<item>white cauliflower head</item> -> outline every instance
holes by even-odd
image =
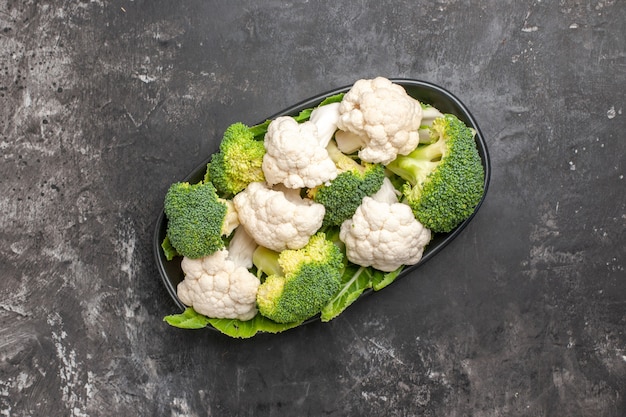
[[[259,279],[246,268],[229,259],[229,250],[223,249],[205,257],[194,259],[184,257],[180,265],[186,277],[177,285],[177,294],[180,300],[186,305],[194,308],[196,312],[212,318],[238,319],[244,321],[252,319],[257,313],[256,302],[256,296],[260,283]]]
[[[371,79],[357,80],[341,101],[340,109],[340,117],[337,125],[340,130],[337,134],[337,141],[341,150],[344,136],[348,137],[352,143],[359,143],[354,138],[359,137],[362,144],[358,155],[363,161],[386,164],[395,159],[398,154],[404,155],[410,153],[419,144],[419,136],[418,131],[422,117],[422,110],[420,102],[408,95],[402,86],[392,83],[389,79],[382,77]],[[341,132],[351,134],[346,135]]]
[[[286,249],[300,249],[308,243],[309,239],[321,227],[325,212],[324,206],[309,199],[300,197],[299,190],[289,189],[283,186],[278,186],[273,189],[263,182],[254,182],[233,198],[240,222],[250,236],[260,245],[279,252]]]
[[[425,246],[431,241],[431,231],[416,220],[409,206],[398,202],[390,182],[387,178],[380,191],[371,197],[365,197],[352,218],[343,222],[340,229],[340,238],[346,245],[346,256],[351,262],[363,266],[371,266],[385,272],[391,272],[403,265],[414,265],[421,259]]]
[[[282,184],[289,188],[312,188],[325,183],[337,177],[337,170],[335,165],[329,157],[324,145],[320,141],[316,124],[310,121],[299,123],[293,118],[288,116],[283,116],[275,119],[269,124],[264,140],[266,151],[262,164],[262,170],[269,185]]]

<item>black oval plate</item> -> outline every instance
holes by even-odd
[[[436,85],[427,82],[410,79],[402,79],[396,78],[389,80],[404,87],[408,94],[422,102],[433,106],[443,113],[453,114],[476,131],[475,141],[485,170],[484,195],[471,216],[449,233],[434,234],[433,238],[425,250],[422,258],[419,263],[406,267],[396,279],[408,274],[434,256],[456,237],[470,222],[484,201],[489,184],[491,172],[489,155],[484,138],[475,120],[469,111],[461,101],[448,91]],[[166,235],[167,220],[162,210],[156,224],[153,241],[153,249],[159,271],[163,282],[169,294],[180,309],[184,311],[186,307],[177,296],[176,290],[177,286],[184,278],[180,265],[181,258],[178,257],[168,262],[160,246]],[[352,87],[350,85],[321,94],[303,101],[268,118],[271,120],[284,115],[296,116],[301,110],[315,107],[327,97],[347,91]],[[182,180],[194,183],[203,179],[207,164],[210,160],[210,155],[207,159]],[[372,290],[364,292],[363,296]],[[222,140],[216,137],[216,141]]]

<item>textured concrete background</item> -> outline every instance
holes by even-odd
[[[623,0],[324,1],[0,0],[0,415],[5,416],[514,416],[626,416],[626,205],[624,156],[626,151],[626,4]],[[455,242],[409,277],[360,302],[329,324],[314,324],[276,336],[260,336],[248,341],[231,340],[213,331],[183,331],[166,326],[161,317],[177,311],[161,283],[152,256],[152,234],[165,190],[216,150],[216,139],[232,121],[253,123],[307,97],[375,75],[415,78],[436,83],[452,91],[471,108],[487,139],[494,167],[489,195],[478,216]]]

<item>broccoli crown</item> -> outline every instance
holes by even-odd
[[[262,141],[255,140],[253,131],[243,123],[238,122],[231,125],[227,128],[220,144],[219,152],[213,154],[207,168],[206,180],[210,180],[222,196],[230,197],[245,189],[250,182],[264,181],[264,175],[262,169],[262,163],[265,149]]]
[[[278,323],[289,323],[302,321],[315,315],[331,300],[340,287],[343,262],[343,252],[331,241],[327,240],[324,233],[319,233],[311,237],[309,242],[304,248],[296,250],[286,250],[279,253],[273,252],[265,248],[258,248],[254,256],[255,265],[261,270],[266,270],[270,273],[260,286],[257,295],[257,302],[260,313],[266,317]]]
[[[187,182],[178,182],[171,185],[165,197],[164,210],[167,217],[167,229],[166,234],[170,243],[179,254],[191,258],[197,258],[208,255],[225,247],[222,237],[222,232],[229,208],[218,196],[214,184],[203,182],[191,185]]]
[[[322,227],[335,226],[341,225],[344,221],[352,217],[365,196],[369,196],[379,191],[385,177],[385,170],[383,165],[379,164],[364,163],[360,164],[350,157],[340,152],[335,143],[332,140],[327,148],[330,157],[335,163],[339,172],[336,178],[327,185],[321,185],[308,191],[308,195],[316,202],[324,205],[326,209]]]
[[[484,194],[484,168],[474,140],[474,131],[453,115],[447,114],[434,120],[430,129],[431,143],[420,145],[408,155],[400,155],[386,167],[406,181],[402,188],[405,202],[411,207],[416,218],[426,227],[435,232],[448,232],[470,216]]]

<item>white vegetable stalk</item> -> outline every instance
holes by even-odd
[[[399,203],[398,197],[399,193],[395,188],[389,179],[386,176],[380,189],[370,197],[376,201],[383,202],[389,204]]]
[[[337,125],[340,115],[339,111],[340,103],[332,103],[315,108],[312,112],[309,120],[316,125],[318,132],[318,138],[321,146],[325,148],[331,140],[337,129]]]
[[[355,133],[341,130],[338,130],[335,135],[335,139],[338,147],[343,153],[347,154],[351,154],[356,152],[362,148],[366,145],[368,140],[366,136],[359,135]]]
[[[236,228],[228,247],[228,259],[238,266],[242,266],[249,270],[254,265],[252,261],[254,252],[258,246],[254,239],[248,234],[243,226]]]

